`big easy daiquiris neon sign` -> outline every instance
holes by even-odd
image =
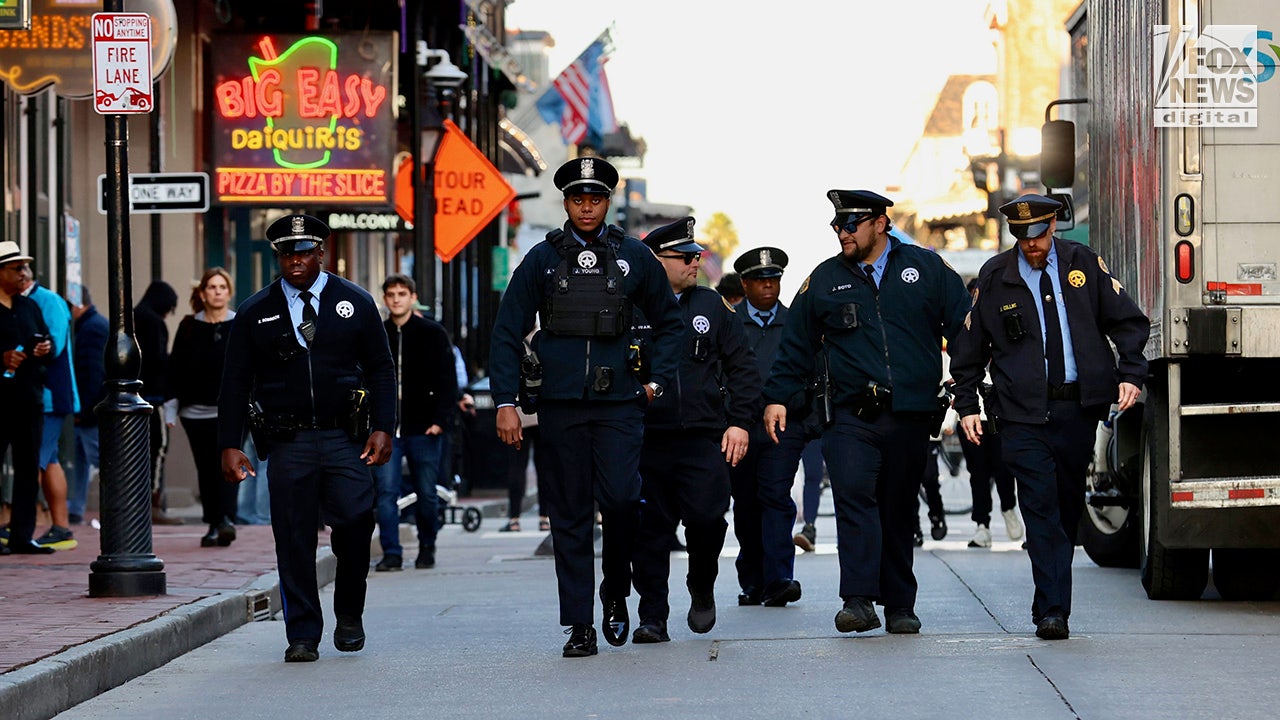
[[[380,206],[392,203],[392,164],[396,149],[395,100],[395,35],[391,33],[345,33],[321,36],[249,35],[219,36],[213,45],[213,201],[222,204],[287,204]]]

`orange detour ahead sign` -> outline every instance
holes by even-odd
[[[452,121],[445,120],[445,131],[436,155],[434,170],[434,191],[436,204],[434,221],[436,254],[447,263],[459,252],[514,199],[516,192],[505,180],[499,171]]]

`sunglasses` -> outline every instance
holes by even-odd
[[[864,216],[858,219],[848,221],[842,225],[832,225],[834,232],[838,235],[842,232],[846,232],[851,234],[856,233],[858,226],[864,222],[875,219],[877,215]]]
[[[671,255],[672,254],[658,256],[667,259],[683,259],[684,264],[687,265],[691,264],[695,260],[700,260],[703,252],[697,251],[693,252],[687,252]]]

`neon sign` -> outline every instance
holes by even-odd
[[[216,202],[265,204],[300,201],[321,204],[389,204],[392,189],[391,164],[397,146],[392,103],[388,101],[395,89],[395,35],[388,33],[315,36],[232,36],[215,44],[213,105],[215,166],[214,195]]]

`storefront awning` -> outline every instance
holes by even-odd
[[[505,173],[515,173],[530,176],[537,176],[547,169],[547,165],[533,141],[525,132],[507,118],[499,120],[499,146],[503,152],[500,158],[499,169]]]

